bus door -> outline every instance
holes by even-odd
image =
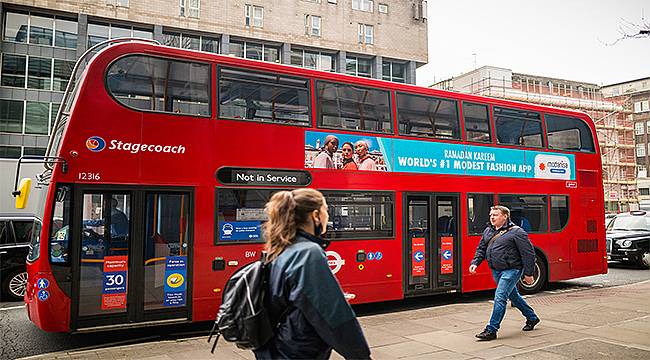
[[[109,188],[76,187],[73,226],[77,230],[72,233],[73,279],[72,328],[79,331],[107,326],[121,327],[154,322],[186,321],[190,319],[191,240],[190,227],[191,192],[181,190],[149,190],[113,186]]]
[[[455,291],[460,288],[459,284],[460,244],[458,222],[458,194],[429,194],[415,193],[405,195],[405,244],[404,248],[405,264],[405,296],[411,296],[422,295],[431,293]]]

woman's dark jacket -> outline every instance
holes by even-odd
[[[323,240],[299,230],[294,243],[285,249],[271,264],[269,283],[269,310],[271,319],[279,322],[275,337],[267,344],[255,352],[257,359],[329,359],[332,348],[347,359],[369,359],[370,351],[360,326],[353,311],[347,302],[339,285],[329,268],[324,250],[325,245]]]
[[[478,266],[484,259],[487,259],[489,267],[494,270],[519,269],[523,269],[524,275],[532,276],[534,272],[535,260],[535,252],[532,244],[528,238],[528,234],[523,229],[509,221],[506,225],[499,229],[489,226],[484,230],[483,235],[471,263]],[[501,231],[507,231],[490,243],[490,240]]]

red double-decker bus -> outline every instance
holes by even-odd
[[[275,190],[309,186],[323,191],[330,208],[328,261],[352,305],[440,293],[480,291],[494,286],[486,264],[473,276],[466,270],[488,220],[489,207],[497,203],[510,207],[513,221],[528,232],[537,252],[535,283],[521,290],[535,293],[548,282],[607,272],[600,154],[592,120],[583,113],[431,89],[167,47],[141,41],[120,42],[107,47],[91,57],[80,76],[72,79],[56,122],[40,181],[46,190],[40,210],[43,230],[35,231],[28,260],[29,281],[25,298],[30,319],[45,331],[75,332],[214,319],[223,287],[235,270],[259,258],[263,240],[260,229],[266,218],[262,208]]]

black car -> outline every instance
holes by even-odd
[[[619,214],[608,224],[607,231],[607,254],[609,259],[635,264],[642,268],[650,269],[650,212],[642,211],[631,211],[633,212]]]
[[[3,301],[12,300],[22,300],[24,295],[27,283],[26,258],[29,250],[29,246],[35,221],[40,224],[33,215],[21,214],[0,214],[0,284],[1,298]]]

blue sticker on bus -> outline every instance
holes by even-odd
[[[107,272],[103,273],[103,287],[102,294],[117,294],[126,293],[127,275],[127,271],[119,271],[117,272]]]
[[[261,225],[261,221],[234,221],[230,222],[219,222],[220,240],[231,241],[255,241],[260,239]]]
[[[421,251],[416,251],[413,256],[413,257],[416,262],[420,262],[424,260],[424,253]]]
[[[371,261],[375,259],[375,254],[372,252],[368,252],[367,256],[367,260]]]
[[[375,260],[381,260],[383,256],[382,252],[376,252],[375,255]]]
[[[39,289],[45,289],[49,287],[49,282],[47,279],[43,278],[42,278],[37,281],[37,285]]]
[[[164,285],[164,306],[180,306],[185,305],[186,300],[187,278],[187,256],[170,256],[166,258]]]
[[[37,297],[39,301],[46,301],[49,297],[49,292],[45,290],[39,290],[37,294]]]

